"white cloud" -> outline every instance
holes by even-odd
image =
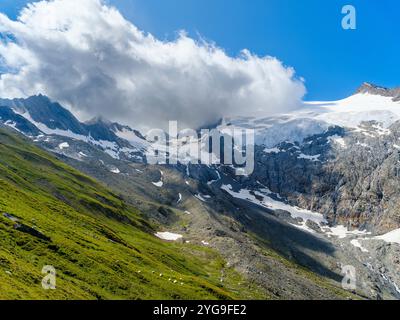
[[[178,120],[182,125],[196,127],[216,121],[223,116],[244,115],[268,115],[296,108],[305,93],[304,83],[295,77],[294,70],[286,67],[274,57],[258,57],[245,50],[237,57],[230,57],[221,49],[212,44],[192,39],[182,32],[173,42],[161,41],[139,30],[122,16],[116,9],[106,5],[99,0],[53,0],[36,2],[27,6],[15,22],[0,13],[0,30],[3,39],[0,43],[0,63],[10,71],[0,77],[0,97],[19,97],[42,93],[69,106],[72,110],[84,117],[99,115],[135,126],[164,126],[168,120]],[[8,42],[5,37],[13,39]]]

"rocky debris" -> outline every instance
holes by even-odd
[[[8,219],[14,222],[18,222],[19,220],[19,219],[12,215],[8,213],[3,213],[3,216]]]
[[[322,231],[319,225],[313,221],[309,220],[307,220],[306,225],[306,226],[312,230],[316,231],[318,233],[322,233]]]
[[[303,137],[296,142],[283,141],[279,133],[276,138],[280,143],[275,146],[256,145],[256,166],[254,174],[248,177],[236,177],[233,167],[225,166],[180,165],[169,167],[182,175],[167,187],[156,191],[147,187],[152,180],[148,168],[140,167],[140,178],[131,165],[142,154],[106,153],[101,145],[54,135],[37,138],[39,144],[46,149],[59,152],[59,144],[67,141],[70,146],[58,154],[65,161],[116,189],[155,221],[164,225],[178,225],[182,222],[172,209],[176,204],[176,195],[189,190],[192,194],[213,195],[205,202],[194,201],[188,204],[184,224],[185,239],[179,240],[185,243],[190,240],[194,243],[210,243],[237,269],[262,285],[279,298],[332,298],[331,292],[315,286],[312,280],[297,275],[289,268],[261,252],[265,241],[277,252],[295,264],[299,264],[340,284],[341,278],[341,265],[353,265],[357,268],[360,290],[370,298],[388,298],[399,297],[397,286],[400,282],[399,275],[400,247],[372,240],[361,242],[370,251],[366,254],[350,243],[351,239],[326,238],[317,224],[307,220],[305,226],[317,233],[312,235],[290,225],[305,225],[300,218],[294,220],[288,212],[281,210],[259,210],[242,201],[233,203],[228,195],[218,192],[221,183],[236,185],[238,189],[256,190],[261,185],[272,192],[271,197],[277,200],[285,199],[287,203],[324,214],[331,224],[342,224],[352,228],[367,229],[374,232],[385,232],[399,228],[400,175],[400,121],[389,127],[375,121],[365,122],[352,130],[336,126],[329,128],[313,119],[299,119],[301,125],[290,129],[290,137]],[[119,149],[130,146],[120,140],[118,134],[128,132],[143,140],[139,133],[101,119],[95,119],[87,123],[80,123],[58,105],[40,96],[27,100],[8,100],[2,102],[10,107],[4,110],[19,130],[34,132],[36,127],[29,128],[26,120],[13,114],[13,110],[28,111],[35,120],[43,123],[51,129],[69,130],[75,134],[85,136],[92,130],[94,138],[116,143]],[[357,92],[391,97],[395,101],[400,101],[400,89],[389,89],[365,83]],[[44,240],[51,240],[35,229],[18,223],[16,229]],[[261,242],[255,244],[245,232],[247,228],[250,234],[256,233]],[[123,174],[111,174],[110,167],[119,168]],[[276,119],[272,117],[267,125],[275,124]],[[255,199],[262,201],[262,197],[254,192]],[[310,129],[320,133],[310,135]],[[3,216],[14,222],[13,216]],[[232,219],[239,224],[232,227]]]
[[[218,237],[226,237],[228,235],[226,231],[222,230],[215,230],[215,236]]]
[[[348,130],[338,127],[332,127],[323,134],[315,135],[304,140],[302,144],[284,143],[279,145],[280,153],[264,153],[265,148],[256,146],[256,164],[254,174],[241,180],[241,188],[247,188],[251,189],[260,182],[273,193],[278,194],[292,204],[307,209],[322,213],[333,224],[348,224],[354,228],[367,229],[374,232],[387,232],[400,227],[400,221],[397,203],[400,201],[400,122],[397,122],[387,129],[375,121],[363,122],[357,130]],[[313,160],[317,155],[318,161]],[[232,179],[237,178],[231,174]]]
[[[297,219],[293,218],[291,214],[288,212],[284,210],[274,210],[270,213],[280,219],[289,223],[299,225],[302,223],[302,219]]]
[[[52,240],[47,236],[45,235],[41,232],[33,228],[23,224],[19,223],[18,223],[14,225],[14,229],[19,231],[30,235],[40,239],[48,242]]]

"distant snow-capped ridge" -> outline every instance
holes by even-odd
[[[375,95],[379,95],[383,96],[390,97],[395,101],[400,101],[400,87],[392,88],[388,88],[376,85],[371,83],[365,82],[357,89],[356,93],[367,93]]]
[[[237,127],[255,129],[256,133],[256,144],[265,146],[271,148],[284,141],[297,142],[301,142],[307,137],[325,132],[329,127],[336,126],[357,130],[359,130],[363,122],[368,122],[372,121],[376,122],[379,127],[386,129],[400,119],[400,100],[398,99],[397,92],[400,96],[400,88],[394,89],[389,89],[364,83],[356,92],[355,94],[342,100],[334,101],[316,101],[304,102],[301,108],[292,112],[264,118],[244,117],[225,118],[223,124],[218,128],[221,130],[228,128]]]
[[[147,143],[143,136],[137,131],[127,126],[123,126],[117,123],[113,123],[103,118],[98,117],[84,123],[80,122],[73,114],[56,102],[51,101],[48,97],[42,95],[38,95],[23,99],[0,99],[0,119],[2,123],[30,137],[35,138],[39,136],[46,135],[60,136],[88,143],[98,147],[113,157],[118,159],[120,153],[131,154],[142,152],[146,147]]]
[[[244,116],[240,117],[226,118],[220,123],[215,125],[219,130],[228,134],[233,127],[254,129],[256,134],[255,144],[271,148],[285,141],[292,142],[301,142],[308,137],[326,132],[330,127],[335,126],[361,131],[360,126],[365,122],[374,121],[383,133],[387,128],[400,119],[400,88],[389,89],[368,83],[363,83],[352,96],[339,101],[316,101],[304,102],[302,106],[293,112],[262,118]],[[148,148],[149,144],[142,133],[127,126],[98,117],[84,123],[80,122],[73,114],[56,102],[52,102],[47,96],[39,95],[23,99],[0,99],[0,119],[2,123],[28,136],[37,136],[41,134],[63,136],[83,141],[100,147],[114,157],[118,158],[120,152],[130,153],[143,152]]]

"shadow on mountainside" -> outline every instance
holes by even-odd
[[[334,256],[335,248],[331,243],[317,236],[299,229],[273,216],[269,210],[243,200],[233,198],[229,200],[231,204],[241,210],[231,210],[235,212],[234,218],[242,224],[246,228],[248,232],[253,233],[264,245],[277,251],[284,257],[301,265],[311,270],[320,275],[340,282],[343,276],[333,271],[320,262],[323,256]],[[316,255],[320,255],[318,260]]]

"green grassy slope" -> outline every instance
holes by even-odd
[[[209,299],[268,298],[255,287],[248,283],[236,272],[226,267],[222,258],[211,249],[183,244],[162,242],[153,236],[154,231],[137,210],[123,202],[120,198],[92,179],[69,167],[17,135],[1,129],[0,134],[0,299]],[[53,265],[57,272],[57,290],[44,290],[40,284],[44,276],[41,272],[44,265]],[[16,222],[3,214],[8,213],[20,221]],[[219,282],[222,270],[224,274],[224,283]],[[29,229],[17,227],[18,223],[33,229]],[[36,234],[32,230],[41,232]]]

